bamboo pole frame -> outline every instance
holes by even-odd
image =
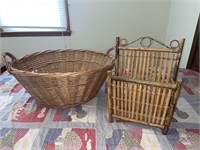
[[[175,89],[176,88],[176,84],[174,83],[169,84],[156,82],[152,81],[141,80],[133,79],[126,78],[113,75],[110,77],[114,80],[127,82],[134,83],[142,84],[147,85],[152,85],[158,87],[162,87],[171,89]]]
[[[153,48],[139,47],[120,47],[122,46],[118,47],[119,50],[123,50],[138,51],[145,51],[160,52],[166,52],[175,53],[179,53],[179,50],[169,49],[165,49]]]

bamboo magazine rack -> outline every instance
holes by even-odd
[[[171,121],[173,117],[174,110],[176,106],[179,95],[182,82],[181,80],[177,80],[177,75],[178,71],[184,43],[184,38],[179,41],[175,40],[171,41],[170,46],[167,46],[161,42],[157,40],[150,37],[142,37],[132,42],[128,43],[126,39],[121,39],[117,36],[115,50],[116,48],[116,63],[114,73],[110,71],[108,73],[108,101],[109,117],[109,121],[112,122],[114,118],[130,121],[147,125],[161,128],[163,134],[167,134]],[[133,44],[138,45],[140,46],[133,46]],[[155,45],[153,49],[153,45]]]

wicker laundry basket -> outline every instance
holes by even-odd
[[[90,100],[95,97],[102,85],[106,79],[107,75],[107,71],[112,69],[114,65],[114,58],[108,54],[87,50],[64,49],[66,50],[48,50],[31,54],[18,59],[10,53],[7,52],[2,54],[2,60],[10,74],[14,75],[15,77],[31,95],[36,101],[40,105],[52,108],[65,108],[81,104],[86,102]],[[12,60],[9,64],[6,59],[8,55]]]

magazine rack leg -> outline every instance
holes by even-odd
[[[108,113],[109,117],[108,115],[109,119],[108,117],[110,123],[111,122],[112,124],[113,120],[113,116],[112,118],[113,111],[112,106],[112,99],[111,95],[112,97],[111,93],[111,89],[112,85],[111,87],[112,82],[111,84],[111,78],[112,74],[111,71],[108,71],[107,75],[108,73],[108,87],[109,85],[108,90]]]
[[[166,119],[166,124],[164,128],[163,127],[162,132],[165,136],[167,134],[170,124],[173,118],[173,116],[176,106],[177,102],[180,92],[182,84],[182,81],[180,80],[177,81],[177,86],[174,96],[173,100],[170,105],[171,105],[170,108],[169,113],[169,117],[167,121]]]

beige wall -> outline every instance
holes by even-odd
[[[169,40],[176,39],[185,38],[185,43],[183,51],[182,58],[180,66],[182,68],[186,68],[187,63],[190,52],[194,34],[198,18],[200,10],[200,0],[172,0],[171,3],[169,19],[167,32],[166,37],[166,43],[168,43],[171,41]]]
[[[41,50],[49,49],[66,48],[79,48],[97,50],[105,52],[109,48],[115,44],[115,36],[125,37],[129,39],[133,40],[141,36],[145,36],[147,35],[152,36],[163,41],[165,40],[166,33],[168,22],[169,11],[170,5],[170,0],[69,0],[70,4],[69,11],[70,9],[70,18],[71,22],[72,36],[68,37],[20,37],[4,38],[2,39],[3,47],[3,51],[8,51],[12,53],[18,57],[24,56],[26,54]]]
[[[0,38],[0,54],[3,51],[8,51],[19,57],[38,51],[49,49],[68,48],[79,48],[97,50],[105,52],[109,48],[115,44],[115,36],[125,37],[129,39],[135,39],[139,37],[148,35],[165,42],[167,44],[173,39],[185,38],[186,40],[183,52],[182,60],[180,66],[181,68],[185,68],[188,60],[197,20],[200,9],[200,4],[199,0],[69,0],[70,4],[70,18],[71,22],[72,36],[68,37],[24,37]]]

